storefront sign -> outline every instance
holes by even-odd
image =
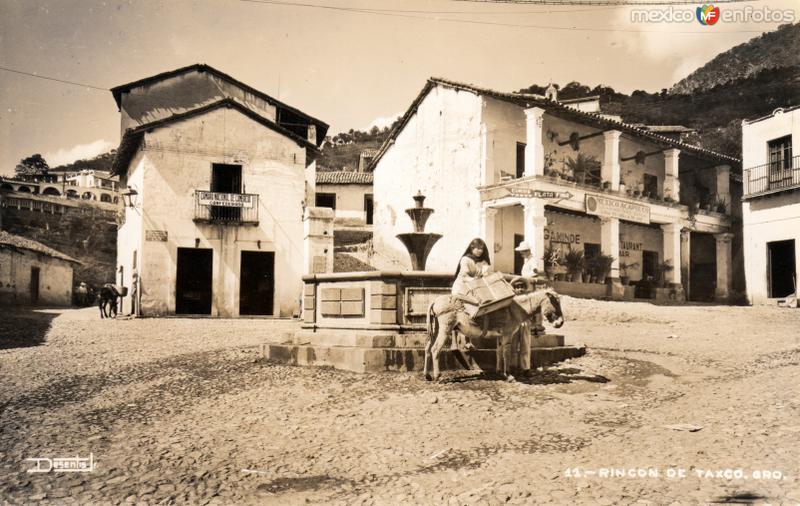
[[[616,218],[628,221],[646,224],[650,224],[650,208],[645,205],[639,204],[597,195],[586,195],[585,205],[587,214],[599,216],[603,217]]]
[[[553,199],[568,199],[572,197],[571,193],[567,191],[560,192],[552,191],[533,190],[528,188],[506,188],[510,196],[530,198]]]
[[[215,192],[197,191],[199,205],[226,207],[253,208],[254,203],[253,195],[249,194],[221,193]]]
[[[556,231],[545,227],[544,232],[544,239],[545,241],[562,243],[567,244],[581,244],[581,235],[573,233]]]
[[[167,242],[168,238],[168,232],[161,230],[145,230],[145,240],[148,242]]]

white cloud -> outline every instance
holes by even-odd
[[[70,148],[63,148],[53,152],[46,153],[43,155],[49,166],[54,167],[70,163],[80,159],[88,159],[107,152],[116,147],[112,142],[103,139],[99,139],[90,143],[76,145]]]
[[[380,130],[391,125],[397,118],[403,114],[403,112],[398,112],[393,115],[383,116],[377,118],[372,121],[363,131],[369,131],[373,126],[377,126]]]

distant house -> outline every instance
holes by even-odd
[[[335,224],[357,226],[372,225],[373,215],[373,196],[372,192],[373,174],[369,172],[335,171],[317,172],[315,188],[315,206],[333,208],[335,215]]]
[[[130,198],[118,236],[117,261],[121,285],[132,286],[133,272],[139,280],[137,313],[145,316],[192,314],[232,317],[243,315],[291,316],[298,313],[304,271],[303,220],[304,204],[311,198],[306,186],[307,174],[312,174],[328,125],[207,65],[198,64],[156,75],[111,89],[120,111],[123,136],[112,168]],[[126,298],[124,312],[129,312],[130,298]]]
[[[785,109],[778,109],[771,115],[742,122],[743,178],[744,192],[742,205],[745,271],[748,297],[753,304],[772,303],[796,292],[798,271],[800,264],[800,156],[795,152],[800,140],[800,105]]]
[[[0,306],[15,304],[57,306],[70,306],[72,299],[73,267],[81,264],[78,260],[35,241],[0,230]]]

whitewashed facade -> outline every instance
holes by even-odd
[[[738,160],[538,96],[504,93],[441,79],[430,79],[373,161],[375,204],[374,242],[377,250],[393,256],[399,263],[408,265],[407,253],[395,234],[411,231],[411,223],[404,210],[414,204],[410,198],[420,190],[427,198],[425,205],[435,210],[425,230],[445,235],[433,249],[428,260],[428,270],[453,271],[470,238],[480,237],[492,246],[495,268],[508,273],[520,269],[513,249],[522,239],[531,244],[542,268],[541,255],[547,243],[566,251],[569,247],[599,250],[616,258],[611,273],[612,282],[619,277],[620,261],[630,266],[625,273],[633,282],[654,274],[653,269],[665,261],[676,267],[666,275],[670,284],[704,300],[725,300],[730,296],[733,274],[732,213],[737,214],[740,189],[731,168],[738,169]],[[571,169],[580,156],[596,162],[597,171],[579,181]],[[726,204],[708,211],[702,208],[712,199]],[[648,199],[636,193],[649,193]]]
[[[800,139],[800,107],[776,110],[772,115],[742,122],[743,176],[744,191],[743,206],[744,253],[748,297],[753,304],[773,303],[795,292],[797,275],[800,264],[800,158],[795,151]]]

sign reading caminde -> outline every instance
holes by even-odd
[[[593,195],[586,195],[586,213],[603,217],[617,218],[628,221],[646,224],[650,224],[650,210],[648,206],[601,196]]]
[[[226,207],[253,208],[254,203],[253,194],[220,193],[207,191],[197,191],[199,205]]]

